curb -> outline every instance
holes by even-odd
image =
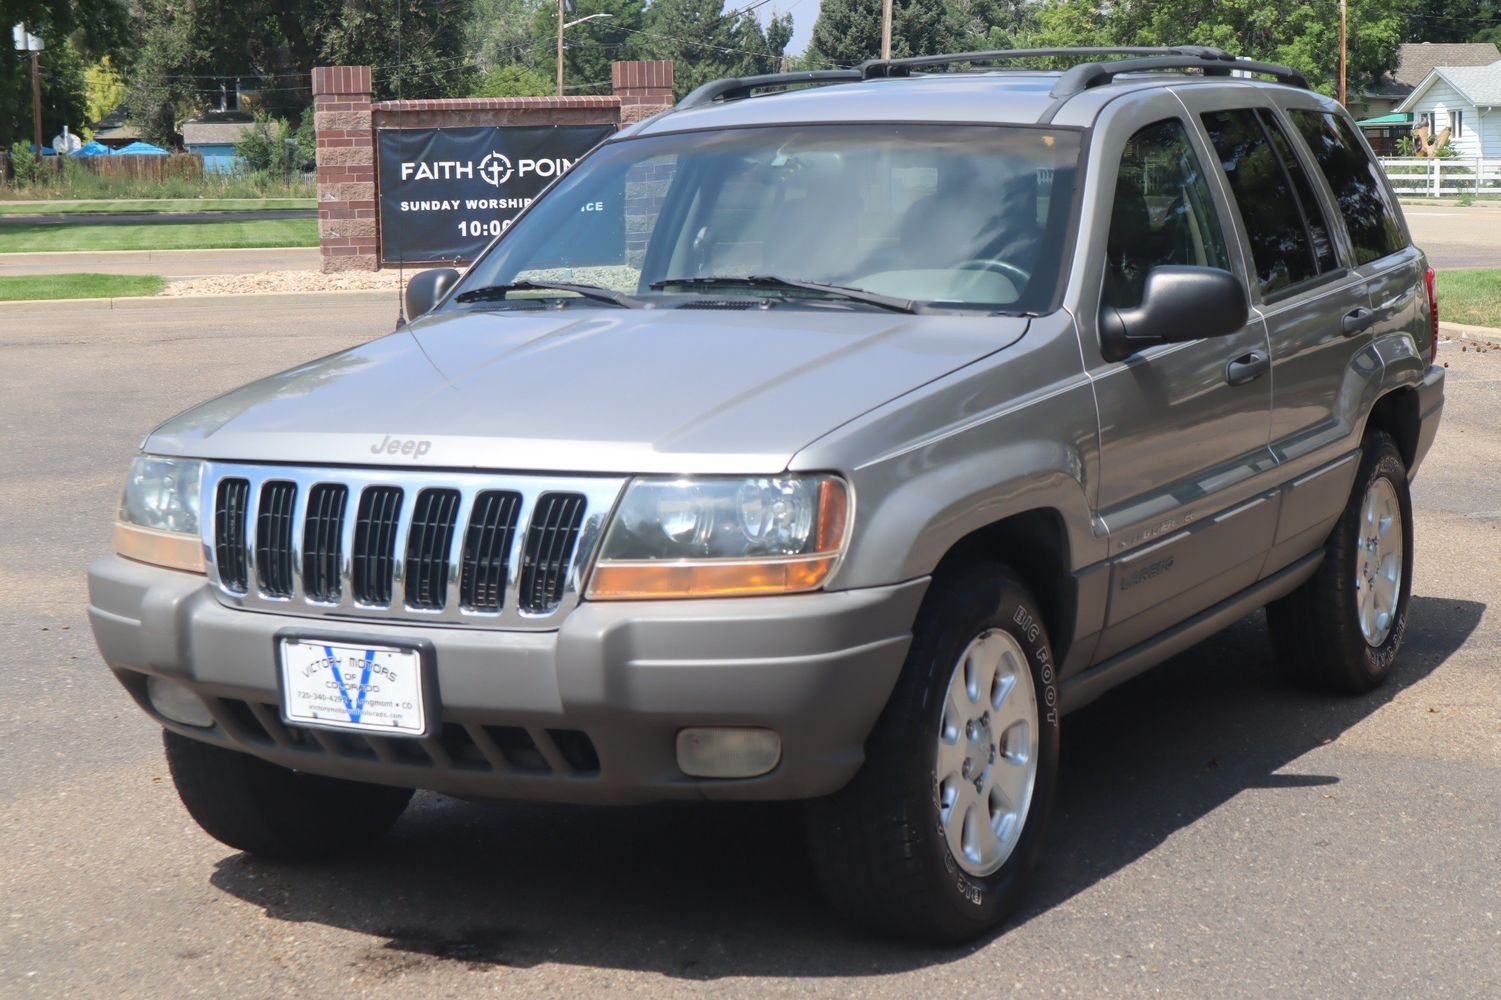
[[[1501,341],[1501,328],[1496,328],[1450,323],[1440,320],[1440,334],[1448,336],[1453,339],[1460,339],[1464,340],[1481,339]]]
[[[354,289],[292,292],[258,292],[168,296],[162,295],[106,298],[18,300],[0,301],[0,310],[22,308],[33,311],[104,311],[153,308],[173,303],[190,305],[227,299],[240,299],[253,298],[257,300],[288,301],[306,299],[310,296],[363,296],[373,300],[395,300],[397,289],[381,290]]]
[[[108,250],[57,251],[21,251],[0,253],[0,263],[9,257],[52,257],[67,258],[84,256],[89,257],[105,255],[127,254],[144,255],[167,254],[177,254],[280,253],[299,251],[318,252],[319,246],[224,248],[198,248],[140,249]]]

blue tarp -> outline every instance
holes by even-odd
[[[141,141],[137,141],[115,151],[113,155],[167,155],[167,151],[153,145]]]
[[[95,156],[110,155],[112,151],[106,146],[96,141],[91,141],[69,155],[80,156]]]

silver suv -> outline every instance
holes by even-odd
[[[1409,480],[1433,441],[1443,403],[1432,270],[1411,240],[1387,182],[1346,112],[1286,68],[1187,48],[976,54],[874,62],[855,70],[718,81],[600,146],[543,196],[466,272],[425,271],[407,287],[408,324],[394,334],[246,386],[173,418],[150,434],[128,475],[111,555],[90,568],[91,620],[104,660],[162,727],[172,776],[191,815],[223,843],[266,857],[307,858],[377,840],[419,787],[457,796],[605,804],[661,800],[802,800],[817,874],[837,908],[882,930],[944,942],[973,938],[1003,919],[1040,851],[1057,777],[1061,716],[1264,605],[1285,670],[1325,688],[1362,693],[1387,678],[1403,637],[1413,565]],[[1062,73],[1014,68],[1018,56],[1079,62]]]

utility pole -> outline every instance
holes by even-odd
[[[891,59],[892,18],[893,14],[893,0],[883,0],[882,9],[881,59]]]
[[[1347,51],[1347,0],[1340,0],[1339,6],[1340,22],[1340,45],[1339,68],[1338,100],[1342,106],[1346,101]]]
[[[559,0],[558,11],[556,82],[556,94],[560,97],[564,95],[564,57],[563,32],[567,28],[599,18],[609,18],[614,15],[607,13],[598,13],[585,16],[565,23],[563,19],[566,12],[571,14],[575,8],[573,0]]]
[[[41,156],[42,144],[41,108],[40,89],[39,54],[45,46],[42,39],[27,32],[24,24],[18,24],[13,27],[14,48],[19,51],[29,51],[30,57],[33,114],[34,147],[37,155]]]

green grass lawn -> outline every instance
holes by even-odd
[[[199,199],[147,199],[125,200],[50,201],[6,200],[0,201],[0,215],[30,215],[130,213],[171,214],[216,211],[238,211],[312,209],[316,208],[316,199],[310,198],[223,199],[203,198]]]
[[[0,301],[49,299],[103,298],[150,296],[158,294],[163,289],[164,279],[155,276],[119,275],[76,273],[70,274],[0,277]]]
[[[1501,269],[1438,271],[1437,288],[1440,317],[1442,321],[1495,328],[1501,328]]]
[[[0,253],[276,247],[310,247],[318,245],[318,223],[316,219],[272,220],[242,222],[108,224],[68,223],[0,223]]]

